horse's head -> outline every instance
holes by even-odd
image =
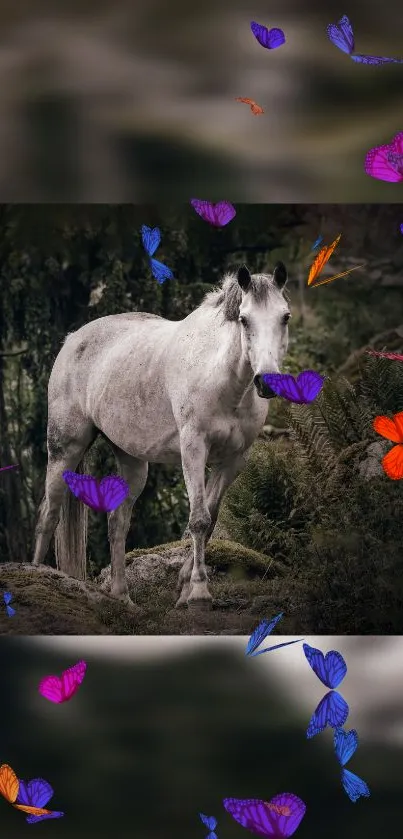
[[[276,395],[263,381],[262,376],[266,373],[278,373],[288,347],[288,322],[291,316],[288,304],[283,294],[287,279],[287,271],[283,263],[279,261],[274,269],[273,275],[251,275],[245,265],[240,267],[237,274],[238,283],[242,290],[242,297],[239,309],[239,320],[242,330],[242,349],[247,353],[254,376],[253,380],[260,398],[271,398]]]

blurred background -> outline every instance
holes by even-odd
[[[381,5],[350,0],[347,8],[335,2],[271,0],[270,7],[262,0],[255,0],[253,7],[244,0],[196,0],[190,5],[181,0],[128,3],[91,2],[38,3],[2,3],[0,59],[0,196],[8,201],[125,201],[186,200],[191,197],[250,201],[399,201],[401,186],[371,179],[364,172],[364,158],[370,148],[390,141],[403,127],[400,121],[403,65],[358,66],[329,42],[325,28],[348,12],[356,35],[356,52],[402,58],[403,7],[394,0],[386,0]],[[252,18],[269,27],[283,27],[287,44],[271,52],[260,47],[249,29]],[[251,97],[264,108],[264,116],[253,117],[248,106],[234,101],[236,97]]]
[[[403,677],[401,665],[403,646],[402,638],[310,637],[305,641],[325,651],[337,648],[347,660],[348,672],[340,690],[351,708],[346,728],[357,728],[360,739],[359,748],[348,767],[368,782],[372,797],[353,804],[342,790],[339,767],[333,752],[333,737],[329,729],[308,742],[306,735],[307,722],[326,690],[307,663],[300,644],[253,659],[244,658],[246,638],[74,638],[1,639],[0,662],[7,689],[1,692],[2,741],[1,762],[7,762],[22,779],[43,776],[55,790],[50,806],[65,812],[63,820],[43,822],[38,829],[46,836],[104,839],[117,831],[121,839],[142,835],[155,839],[168,839],[180,836],[203,839],[206,834],[198,812],[216,816],[218,839],[234,839],[249,836],[223,809],[223,797],[254,797],[268,800],[277,793],[289,790],[302,798],[308,809],[296,835],[302,839],[321,837],[355,839],[360,836],[376,839],[381,833],[394,836],[400,819],[403,727],[402,703]],[[60,672],[82,657],[88,662],[87,674],[79,691],[70,702],[56,706],[38,695],[37,686],[44,675]],[[24,830],[23,817],[1,798],[0,815],[4,835],[18,839]]]
[[[292,406],[283,399],[269,402],[267,423],[251,452],[247,469],[231,487],[222,506],[215,536],[231,543],[208,555],[215,597],[239,615],[256,595],[256,610],[285,609],[292,618],[285,631],[320,633],[398,633],[403,631],[403,570],[401,550],[403,535],[403,500],[399,481],[390,481],[379,463],[390,445],[371,429],[374,416],[403,410],[403,364],[367,356],[367,346],[403,352],[403,269],[402,205],[240,204],[234,221],[220,231],[203,222],[189,205],[0,205],[0,465],[19,464],[19,470],[0,474],[0,562],[30,562],[37,509],[43,494],[46,463],[47,386],[50,370],[66,334],[95,318],[123,311],[149,311],[174,320],[187,316],[224,274],[246,261],[252,272],[271,271],[278,258],[289,268],[288,290],[293,314],[285,373],[314,368],[328,377],[320,398],[309,406]],[[137,502],[126,549],[151,549],[180,539],[187,523],[188,505],[181,470],[152,464],[145,490]],[[308,269],[314,257],[311,246],[320,233],[328,244],[341,232],[343,236],[322,277],[362,264],[353,274],[317,289],[307,287]],[[173,269],[175,280],[160,286],[151,276],[139,232],[143,223],[162,227],[162,243],[156,255]],[[89,573],[94,578],[109,562],[106,517],[90,512]],[[146,583],[136,580],[136,598],[160,604],[145,634],[162,633],[162,613],[171,608],[173,581],[151,596]],[[91,473],[100,476],[116,472],[115,460],[105,442],[99,439],[92,450]],[[4,611],[0,624],[6,633],[13,629]],[[0,582],[14,591],[5,570]],[[230,567],[233,578],[219,576]],[[21,596],[27,584],[22,575]]]

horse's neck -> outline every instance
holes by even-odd
[[[228,391],[228,399],[235,404],[239,404],[244,398],[248,399],[248,393],[253,394],[253,373],[248,357],[243,354],[240,331],[237,324],[232,322],[221,325],[213,315],[211,327],[206,333],[206,347],[210,365],[214,368],[216,379],[221,391]]]

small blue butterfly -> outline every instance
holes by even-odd
[[[151,229],[144,224],[141,229],[142,242],[150,261],[150,265],[152,273],[155,279],[161,284],[168,279],[173,279],[173,273],[168,267],[161,262],[153,258],[153,255],[157,249],[161,241],[161,233],[158,227]]]
[[[307,738],[309,739],[322,731],[328,726],[335,728],[341,728],[346,721],[349,713],[349,706],[342,696],[336,690],[330,690],[322,699],[313,714],[309,723],[307,731]]]
[[[358,746],[358,736],[356,730],[345,731],[340,728],[336,728],[334,736],[334,745],[336,757],[343,768],[354,754]],[[370,791],[368,786],[364,780],[350,771],[342,768],[341,774],[341,778],[344,789],[351,801],[356,802],[360,796],[366,797],[370,797]]]
[[[7,614],[10,618],[16,614],[16,610],[8,604],[12,601],[13,595],[9,592],[4,592],[3,595],[4,602],[6,607]]]
[[[210,831],[206,838],[207,839],[219,839],[214,831],[217,825],[217,820],[212,816],[207,816],[201,813],[199,813],[200,818],[203,823],[208,829]]]
[[[316,250],[323,241],[323,237],[321,234],[315,241],[311,249],[311,251],[312,251]]]
[[[278,613],[280,614],[270,620],[264,619],[252,633],[248,642],[245,654],[249,656],[256,656],[268,651],[271,651],[275,649],[302,641],[304,639],[299,639],[295,641],[286,642],[266,648],[257,652],[256,649],[271,632],[282,617],[284,613]]]

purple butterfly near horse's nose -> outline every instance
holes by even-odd
[[[325,377],[314,371],[309,370],[301,372],[296,378],[290,374],[272,373],[267,373],[262,376],[264,382],[276,395],[298,404],[306,404],[314,401],[322,389]]]
[[[276,49],[285,43],[286,39],[283,30],[276,28],[269,29],[265,26],[253,21],[252,21],[250,25],[253,34],[260,45],[267,49]]]

